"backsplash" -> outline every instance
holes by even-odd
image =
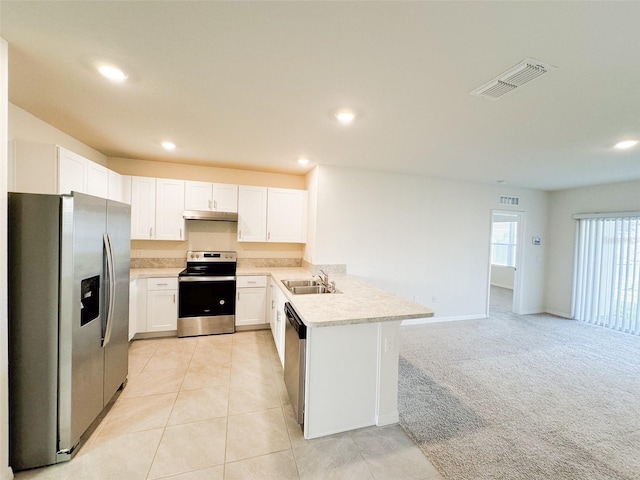
[[[238,258],[237,266],[240,267],[258,268],[263,267],[301,267],[302,262],[302,258]]]
[[[253,268],[268,267],[301,267],[302,259],[298,258],[237,258],[237,267]],[[130,263],[130,268],[134,269],[149,268],[180,268],[186,266],[186,258],[131,258]]]
[[[186,258],[130,258],[130,269],[153,268],[182,268],[186,266]]]
[[[319,274],[321,269],[328,274],[346,274],[347,271],[346,264],[321,264],[315,265],[303,260],[302,259],[301,266],[314,274]]]

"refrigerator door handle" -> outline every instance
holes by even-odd
[[[108,304],[106,318],[106,324],[104,336],[102,343],[103,347],[107,345],[110,340],[113,322],[113,313],[115,306],[115,268],[112,243],[109,233],[103,235],[106,254],[106,259],[108,286]]]

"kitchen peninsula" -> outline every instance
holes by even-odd
[[[397,399],[398,395],[399,331],[401,320],[430,317],[434,315],[432,310],[394,295],[347,275],[333,275],[331,279],[340,293],[293,295],[287,289],[282,289],[307,327],[304,437],[309,439],[373,425],[381,426],[396,423],[398,419]],[[293,279],[278,272],[272,272],[273,277],[278,280]],[[309,279],[309,273],[294,278]]]
[[[399,330],[402,320],[431,317],[434,311],[380,289],[349,275],[330,275],[340,293],[294,295],[282,284],[282,280],[311,280],[312,274],[304,268],[262,268],[238,267],[237,275],[270,275],[277,289],[294,308],[307,327],[304,437],[310,439],[374,425],[381,426],[396,423],[398,419],[398,394]],[[140,276],[148,276],[151,269],[145,269]],[[137,271],[132,269],[132,276],[136,276]]]

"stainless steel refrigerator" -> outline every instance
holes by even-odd
[[[10,465],[17,471],[69,460],[77,450],[85,433],[126,381],[128,366],[128,327],[130,240],[130,205],[73,192],[69,195],[47,195],[10,193],[8,198],[9,288],[9,443]]]

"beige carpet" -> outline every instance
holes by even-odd
[[[496,308],[489,319],[403,327],[401,331],[400,390],[399,396],[400,424],[415,441],[445,478],[454,480],[491,479],[625,480],[640,479],[640,338],[575,321],[544,315],[518,316]]]

